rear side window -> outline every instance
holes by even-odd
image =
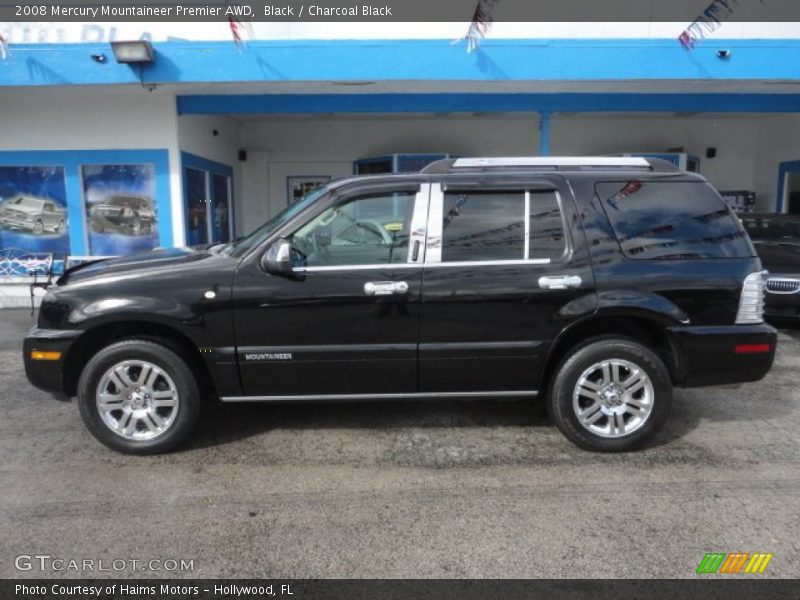
[[[555,191],[470,191],[466,192],[449,191],[444,194],[442,233],[442,262],[453,262],[557,258],[565,253],[565,243],[563,224]]]
[[[724,202],[709,185],[699,182],[646,182],[632,180],[623,182],[604,182],[596,184],[596,192],[613,228],[622,251],[628,258],[674,260],[686,259],[751,257],[753,253],[744,229]]]

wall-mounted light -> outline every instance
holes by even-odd
[[[722,49],[722,50],[717,51],[717,57],[722,60],[726,60],[730,58],[732,54],[731,50],[726,49]]]
[[[90,55],[92,59],[93,60],[98,63],[104,63],[106,62],[106,58],[105,54],[101,53],[97,53],[99,54],[92,54]]]
[[[146,40],[137,40],[133,41],[111,41],[111,47],[117,63],[125,63],[142,64],[155,62],[155,53],[151,43]]]

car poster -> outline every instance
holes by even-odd
[[[17,250],[36,253],[53,253],[56,259],[63,259],[70,251],[66,198],[65,172],[62,166],[2,166],[0,170],[0,250]]]
[[[153,164],[120,164],[116,165],[83,165],[82,170],[89,248],[92,255],[115,256],[150,250],[158,246],[158,223],[155,198],[155,169]]]

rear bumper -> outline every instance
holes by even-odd
[[[683,359],[683,379],[677,384],[682,387],[695,387],[753,382],[761,379],[766,376],[773,364],[777,342],[777,331],[767,324],[751,325],[718,326],[708,327],[675,327],[670,329],[681,348]]]
[[[81,332],[74,330],[51,330],[34,327],[28,333],[23,342],[23,356],[26,374],[30,382],[39,389],[61,395],[66,394],[64,383],[64,361],[70,348]],[[62,357],[58,360],[35,360],[30,357],[33,350],[48,352],[60,352]]]

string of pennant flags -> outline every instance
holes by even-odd
[[[723,22],[730,18],[745,0],[713,0],[701,14],[678,36],[679,43],[686,49],[693,50],[699,42],[705,39],[720,28]],[[493,22],[493,10],[500,0],[477,0],[476,6],[472,20],[464,37],[453,42],[466,41],[468,53],[474,51],[485,37]],[[241,49],[247,44],[247,39],[254,38],[252,26],[249,22],[245,22],[233,17],[229,17],[228,24],[233,40],[237,47]],[[5,38],[0,33],[0,60],[7,58],[8,54],[8,44]],[[759,0],[763,5],[766,0]]]
[[[472,19],[467,32],[463,39],[467,41],[467,52],[470,53],[475,50],[480,43],[485,37],[493,22],[492,11],[499,0],[478,0]],[[455,43],[462,40],[456,40]]]
[[[721,27],[722,23],[731,17],[743,0],[715,0],[679,35],[678,40],[685,49],[691,50],[701,41]],[[763,4],[765,0],[759,0]]]

